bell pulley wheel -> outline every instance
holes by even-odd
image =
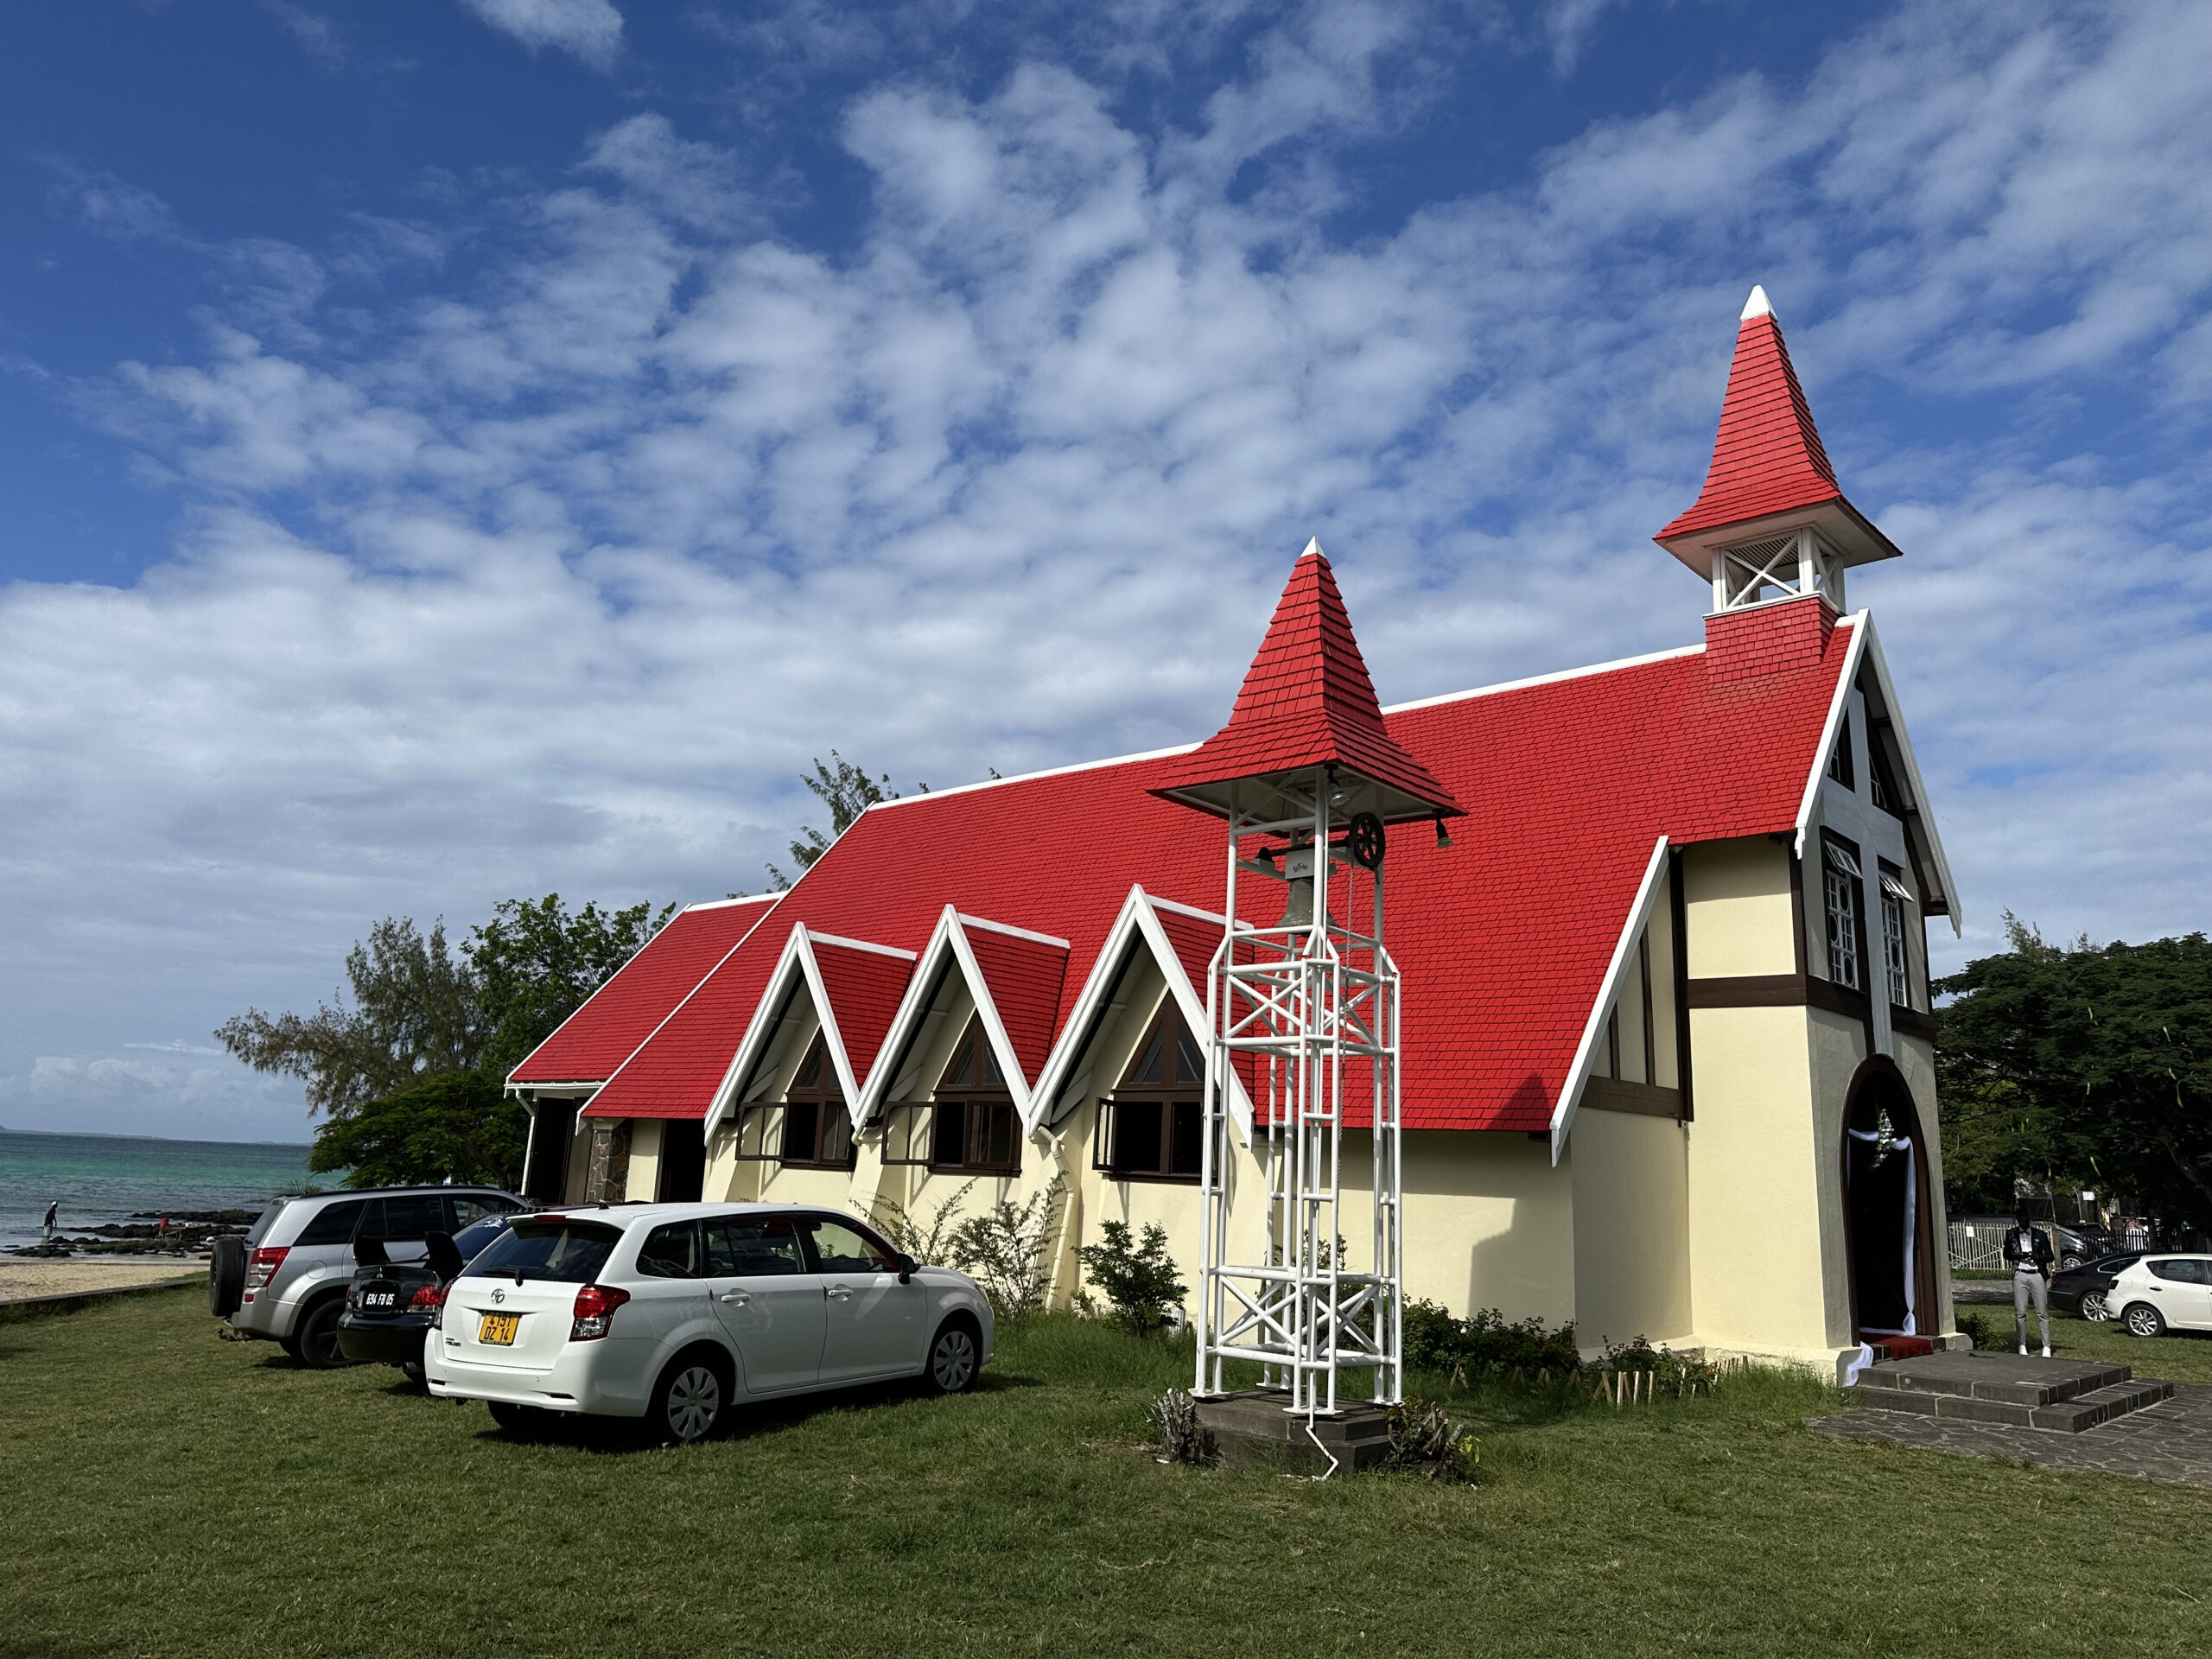
[[[1377,869],[1383,861],[1386,850],[1384,826],[1377,816],[1370,812],[1362,812],[1352,817],[1348,825],[1345,843],[1354,860],[1362,867],[1370,870]]]

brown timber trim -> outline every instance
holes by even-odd
[[[1891,1004],[1890,1017],[1892,1028],[1896,1033],[1933,1041],[1938,1034],[1938,1022],[1935,1016],[1917,1009]]]
[[[1694,1117],[1691,1051],[1691,1027],[1687,988],[1688,983],[1686,893],[1683,850],[1675,848],[1669,855],[1669,874],[1672,927],[1672,963],[1676,1052],[1677,1087],[1681,1098],[1681,1119],[1687,1123]]]
[[[1815,1007],[1864,1021],[1871,1016],[1871,1006],[1865,994],[1849,989],[1821,977],[1795,974],[1697,978],[1686,981],[1686,1006],[1691,1008]]]
[[[1682,1093],[1680,1090],[1606,1077],[1591,1077],[1586,1081],[1580,1104],[1582,1109],[1651,1116],[1680,1122],[1684,1115]]]
[[[1809,1006],[1824,1009],[1860,1021],[1867,1033],[1869,1052],[1872,1052],[1871,999],[1866,992],[1853,990],[1823,977],[1808,976],[1806,1001]]]

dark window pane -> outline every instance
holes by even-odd
[[[979,1035],[976,1046],[982,1058],[982,1082],[985,1086],[1001,1086],[1004,1079],[997,1063],[995,1052],[987,1041]]]
[[[853,1129],[849,1112],[839,1103],[825,1103],[820,1130],[820,1158],[823,1162],[833,1165],[849,1165],[854,1160]]]
[[[794,1276],[804,1270],[797,1235],[789,1221],[777,1217],[765,1220],[736,1218],[708,1222],[706,1225],[708,1273],[711,1277]]]
[[[932,1114],[932,1141],[931,1161],[936,1164],[957,1166],[966,1162],[966,1107],[964,1102],[956,1101],[938,1102]]]
[[[489,1216],[510,1213],[514,1208],[512,1203],[487,1195],[455,1193],[452,1198],[456,1228],[464,1229]]]
[[[1202,1084],[1205,1074],[1205,1059],[1191,1032],[1178,1024],[1178,1052],[1180,1072],[1178,1081],[1185,1084]]]
[[[817,1157],[817,1141],[821,1109],[816,1102],[792,1102],[786,1106],[781,1154],[784,1162],[814,1162]]]
[[[1135,1100],[1116,1102],[1111,1113],[1112,1129],[1111,1166],[1117,1171],[1154,1172],[1160,1168],[1162,1105],[1159,1102]]]
[[[369,1201],[364,1198],[328,1204],[311,1218],[296,1243],[301,1246],[310,1246],[349,1243]]]
[[[391,1196],[382,1200],[383,1214],[380,1219],[372,1216],[365,1219],[378,1229],[375,1236],[410,1241],[423,1238],[431,1231],[446,1231],[449,1224],[445,1212],[446,1205],[443,1195]],[[363,1236],[370,1236],[366,1226],[363,1228]]]
[[[1195,1176],[1201,1174],[1202,1135],[1202,1115],[1198,1101],[1174,1102],[1172,1107],[1172,1142],[1167,1172],[1175,1175]]]
[[[986,1167],[1001,1168],[1011,1166],[1014,1162],[1014,1113],[1011,1103],[989,1105],[983,1109],[982,1143],[977,1162]]]
[[[691,1221],[667,1224],[653,1229],[640,1249],[637,1271],[645,1275],[668,1278],[691,1278],[700,1275],[698,1226]]]
[[[1129,1082],[1134,1084],[1158,1084],[1164,1081],[1160,1074],[1164,1032],[1155,1026],[1130,1076]]]
[[[469,1265],[472,1275],[507,1276],[519,1272],[526,1278],[577,1283],[589,1282],[604,1265],[620,1234],[616,1229],[567,1219],[521,1220]]]
[[[793,1085],[797,1088],[813,1088],[818,1086],[823,1067],[823,1052],[819,1039],[804,1059]]]

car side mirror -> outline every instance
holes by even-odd
[[[908,1283],[920,1265],[912,1255],[902,1253],[898,1256],[899,1279],[901,1284]]]

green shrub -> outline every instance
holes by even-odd
[[[1159,1224],[1149,1224],[1135,1242],[1126,1223],[1108,1220],[1100,1225],[1101,1243],[1078,1248],[1088,1281],[1098,1288],[1112,1304],[1116,1320],[1137,1335],[1148,1335],[1165,1328],[1171,1322],[1171,1312],[1187,1293],[1167,1252],[1167,1235]]]
[[[1441,1406],[1411,1395],[1401,1403],[1388,1407],[1386,1417],[1391,1448],[1381,1468],[1421,1473],[1432,1479],[1474,1483],[1479,1459],[1479,1440],[1451,1421]]]
[[[1424,1300],[1407,1303],[1403,1315],[1404,1357],[1408,1369],[1468,1376],[1548,1371],[1554,1376],[1575,1375],[1582,1369],[1572,1321],[1551,1330],[1539,1317],[1509,1322],[1497,1309],[1482,1310],[1461,1320],[1440,1306]]]

